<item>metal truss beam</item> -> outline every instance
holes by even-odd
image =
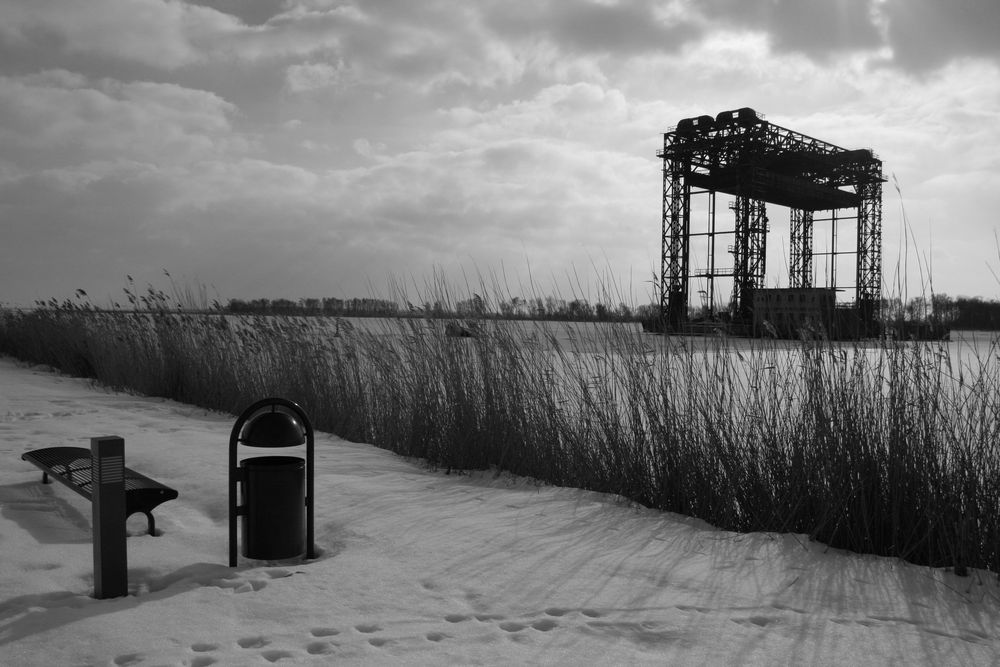
[[[739,316],[746,316],[752,313],[752,300],[753,290],[764,286],[764,281],[766,270],[766,234],[768,230],[768,222],[765,202],[741,195],[730,205],[736,216],[736,236],[733,248],[734,262],[734,278],[732,303]]]
[[[685,165],[676,160],[665,160],[662,217],[662,247],[660,289],[661,312],[669,326],[675,327],[685,320],[687,315],[690,241],[690,188],[684,177]]]
[[[813,288],[813,211],[797,209],[790,209],[790,251],[789,286],[793,288]]]
[[[859,186],[860,204],[858,213],[856,300],[863,322],[873,323],[879,318],[881,309],[882,263],[882,182],[872,182]]]

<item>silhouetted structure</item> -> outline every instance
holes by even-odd
[[[660,289],[661,325],[669,331],[685,331],[688,325],[689,287],[691,278],[706,279],[705,301],[708,319],[726,318],[735,332],[749,334],[753,326],[754,291],[764,287],[769,223],[765,206],[769,203],[790,208],[790,289],[813,289],[813,230],[816,222],[830,222],[830,266],[825,287],[831,290],[855,289],[854,314],[841,313],[837,320],[857,329],[852,335],[871,335],[877,331],[881,298],[882,163],[867,149],[848,150],[773,124],[752,109],[744,108],[682,120],[663,136],[663,150],[657,154],[663,160],[662,247]],[[734,228],[719,229],[716,218],[716,193],[733,195]],[[857,224],[857,239],[854,251],[837,250],[837,224],[853,217]],[[856,254],[855,285],[841,285],[836,274],[836,256]],[[732,278],[732,293],[727,314],[715,313],[716,278]],[[698,193],[708,196],[707,227],[693,229],[690,198]],[[707,265],[695,272],[691,271],[691,239],[702,236],[707,243]],[[734,238],[727,248],[733,259],[732,267],[716,266],[716,239],[727,234]],[[820,211],[830,211],[829,217],[816,217]]]
[[[756,335],[790,338],[806,333],[815,335],[836,330],[837,325],[835,318],[835,305],[836,295],[834,290],[821,288],[799,288],[777,289],[758,288],[753,291],[753,330]]]

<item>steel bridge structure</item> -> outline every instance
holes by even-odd
[[[769,226],[767,203],[790,208],[789,288],[810,288],[814,286],[814,256],[830,255],[825,287],[844,291],[854,288],[854,309],[862,336],[874,333],[880,313],[882,276],[882,162],[868,149],[848,150],[771,123],[751,108],[740,109],[685,119],[663,135],[662,162],[663,175],[661,272],[659,284],[662,325],[667,331],[682,332],[688,323],[691,280],[704,280],[707,290],[699,290],[714,315],[716,279],[724,278],[733,281],[726,317],[737,326],[752,320],[753,291],[764,287]],[[856,268],[853,285],[840,283],[844,277],[836,275],[836,257],[854,254]],[[716,225],[716,194],[731,195],[732,227]],[[853,250],[837,250],[838,226],[856,221],[857,237]],[[813,252],[814,228],[818,222],[829,223],[831,244],[826,253]],[[691,200],[694,195],[707,195],[707,225],[692,224]],[[692,238],[708,248],[704,264],[692,271]],[[716,243],[726,238],[726,249],[732,256],[732,266],[717,267]]]

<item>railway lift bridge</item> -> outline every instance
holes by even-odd
[[[689,331],[689,300],[692,279],[706,287],[700,290],[710,318],[726,318],[736,331],[747,331],[753,316],[753,291],[764,287],[769,226],[766,203],[790,208],[789,288],[815,288],[813,260],[817,255],[830,255],[825,287],[839,291],[854,290],[853,317],[860,335],[871,335],[877,330],[881,300],[882,260],[882,162],[868,149],[848,150],[766,121],[763,116],[750,107],[684,119],[663,135],[662,161],[663,177],[661,275],[659,280],[661,324],[668,332]],[[736,198],[731,203],[733,226],[717,224],[716,199],[719,192]],[[856,221],[857,238],[853,249],[841,251],[837,248],[837,228]],[[830,223],[830,246],[825,253],[813,253],[814,224]],[[714,313],[718,279],[732,283],[732,292],[725,313]],[[838,255],[855,255],[855,274],[842,284],[835,268]],[[691,199],[697,195],[707,196],[707,219],[704,224],[692,222]],[[725,238],[727,251],[732,257],[732,266],[717,266],[716,245]],[[699,268],[692,270],[692,240],[696,238],[699,255],[704,247],[706,256],[695,258]]]

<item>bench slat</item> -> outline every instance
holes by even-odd
[[[43,471],[43,481],[47,474],[77,493],[88,499],[92,499],[91,454],[89,449],[78,447],[53,447],[26,452],[21,456],[22,460],[28,461]],[[127,467],[125,467],[125,484],[126,516],[139,512],[145,513],[148,521],[148,532],[152,535],[155,529],[155,523],[151,511],[160,504],[178,497],[177,491]]]

